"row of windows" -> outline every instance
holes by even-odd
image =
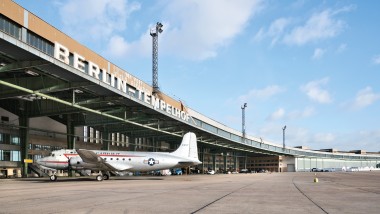
[[[27,33],[27,44],[28,44],[51,56],[55,55],[54,54],[54,45],[41,37],[29,31]]]
[[[20,155],[20,151],[6,150],[0,150],[0,161],[21,161]]]
[[[7,144],[16,145],[20,145],[20,138],[17,136],[13,136],[9,134],[4,133],[0,133],[0,144]]]
[[[45,145],[33,144],[29,144],[28,148],[31,150],[44,150],[51,151],[63,149],[62,147],[58,146]]]
[[[0,14],[0,30],[5,32],[10,35],[18,39],[22,38],[21,37],[21,27],[16,24],[10,20]]]
[[[101,132],[91,127],[85,126],[84,127],[83,132],[84,138],[84,142],[97,143],[101,143]],[[129,139],[127,135],[119,133],[110,133],[110,145],[113,145],[125,147],[129,146]]]
[[[251,160],[251,163],[259,163],[264,162],[262,163],[269,162],[273,162],[277,163],[278,162],[282,162],[282,160]]]
[[[124,161],[127,159],[123,158],[121,160],[121,157],[120,160]],[[120,159],[118,158],[116,158],[114,159],[118,161]],[[110,158],[111,162],[113,159],[114,158]],[[107,158],[102,158],[105,160],[107,160]],[[129,158],[129,161],[131,161],[131,158]]]
[[[55,55],[54,54],[54,45],[50,42],[35,34],[29,31],[27,33],[26,43],[30,45],[51,56]],[[17,24],[5,17],[0,14],[0,30],[20,40],[21,38],[21,27]]]
[[[250,166],[257,166],[255,167],[260,166],[278,166],[278,164],[253,164]]]

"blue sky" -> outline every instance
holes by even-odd
[[[22,6],[123,69],[150,84],[152,80],[151,67],[151,38],[149,31],[157,21],[162,22],[164,31],[159,36],[159,63],[158,80],[160,89],[165,93],[182,101],[191,108],[236,130],[241,130],[241,105],[246,102],[246,133],[255,136],[282,145],[282,127],[286,125],[286,146],[303,145],[313,149],[334,148],[341,150],[363,149],[369,151],[380,151],[380,54],[379,1],[305,1],[206,0],[158,1],[97,0],[54,0],[50,1],[36,0],[15,0]]]

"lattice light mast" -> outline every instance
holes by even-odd
[[[245,131],[245,108],[247,107],[247,103],[243,103],[245,104],[241,107],[242,111],[242,129],[243,141],[245,141],[246,134]]]
[[[152,77],[153,93],[157,93],[159,91],[158,82],[158,34],[163,32],[163,28],[162,30],[163,25],[159,22],[157,22],[155,28],[153,28],[150,30],[150,34],[152,37]]]
[[[283,132],[283,149],[285,149],[285,135],[286,125],[282,128]]]

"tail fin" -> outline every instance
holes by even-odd
[[[194,133],[190,132],[189,132],[184,135],[184,136],[181,144],[176,151],[172,152],[172,154],[177,156],[199,161],[198,157],[198,153],[196,136]]]

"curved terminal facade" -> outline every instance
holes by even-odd
[[[350,152],[326,151],[316,151],[280,146],[252,136],[243,136],[241,132],[234,130],[195,111],[163,93],[153,93],[152,87],[76,41],[39,18],[11,0],[2,0],[0,4],[0,126],[0,167],[3,175],[27,176],[33,169],[32,161],[47,154],[52,150],[63,148],[80,148],[112,150],[131,150],[170,151],[175,149],[186,132],[191,131],[197,134],[200,158],[203,163],[197,169],[203,171],[210,169],[225,171],[244,169],[259,171],[264,170],[280,172],[287,171],[309,171],[314,168],[341,170],[352,168],[376,168],[380,162],[380,154],[361,151]]]

